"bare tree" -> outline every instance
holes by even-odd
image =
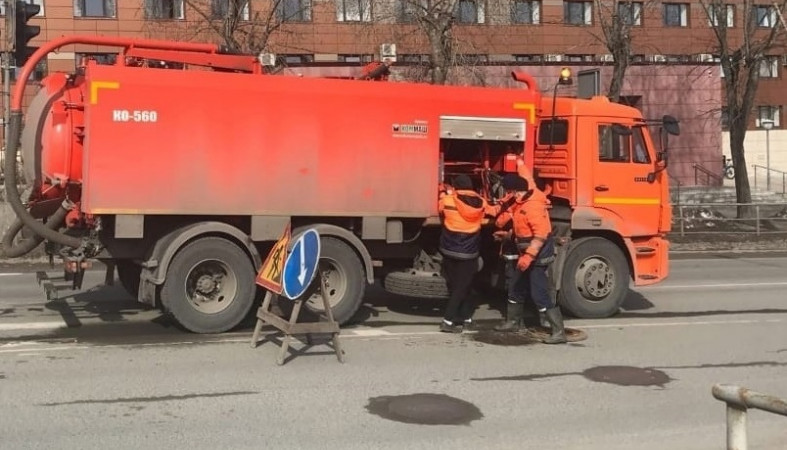
[[[619,101],[626,72],[632,61],[632,40],[631,29],[642,24],[643,9],[648,8],[652,3],[635,2],[630,0],[621,1],[613,0],[594,0],[602,36],[595,35],[595,37],[602,42],[612,56],[614,63],[612,76],[607,95],[613,101]]]
[[[147,24],[150,32],[180,40],[206,39],[220,41],[229,51],[255,54],[268,49],[271,37],[274,33],[283,32],[282,25],[293,20],[303,20],[304,16],[310,19],[311,5],[307,0],[274,0],[265,3],[262,9],[251,8],[249,0],[184,0],[184,8],[188,10],[191,18],[181,25],[174,26],[169,22],[159,23],[153,20]]]
[[[779,23],[780,15],[787,4],[787,0],[781,0],[781,4],[764,5],[756,4],[751,0],[743,0],[740,10],[743,17],[739,27],[732,27],[735,23],[735,9],[721,0],[701,0],[716,41],[714,46],[720,59],[726,98],[726,106],[729,127],[731,155],[735,173],[736,198],[738,203],[744,204],[751,203],[751,192],[746,166],[744,142],[760,79],[760,71],[768,69],[769,54],[783,50],[784,40],[783,26]],[[755,208],[744,205],[738,207],[738,217],[753,217]]]

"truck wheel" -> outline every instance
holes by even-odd
[[[140,278],[141,274],[141,267],[130,260],[117,260],[115,262],[119,280],[125,290],[136,299],[138,298]]]
[[[194,241],[184,246],[172,260],[168,268],[166,278],[161,290],[161,299],[165,310],[171,313],[177,322],[190,331],[197,333],[219,333],[227,331],[238,325],[248,313],[254,302],[256,293],[255,273],[252,261],[242,249],[227,239],[215,237],[206,237]]]
[[[346,324],[355,315],[361,304],[364,296],[366,284],[364,266],[357,254],[348,244],[338,238],[323,236],[320,243],[320,258],[319,269],[325,277],[329,303],[335,320],[341,325]],[[313,315],[322,315],[326,312],[319,289],[319,272],[303,296],[304,300],[303,307]],[[288,318],[291,313],[294,302],[281,295],[279,305]]]
[[[395,294],[409,297],[431,299],[444,299],[448,298],[448,292],[445,279],[439,273],[422,271],[413,269],[409,269],[404,271],[398,271],[387,274],[384,281],[384,289],[388,292]]]
[[[630,273],[627,259],[615,244],[603,238],[592,237],[580,239],[573,243],[569,250],[563,270],[558,298],[559,304],[569,313],[579,318],[593,318],[608,317],[617,313],[628,292]]]

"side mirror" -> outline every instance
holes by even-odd
[[[664,115],[662,119],[663,127],[668,134],[679,136],[680,132],[679,121],[675,117],[668,115]]]

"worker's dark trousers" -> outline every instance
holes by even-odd
[[[512,261],[507,265],[508,277],[508,298],[510,303],[519,303],[524,304],[527,299],[532,299],[539,310],[549,309],[555,306],[549,291],[549,281],[547,273],[548,265],[539,265],[531,264],[526,271],[522,272],[516,268],[516,261]]]
[[[442,271],[443,275],[446,280],[449,293],[449,299],[445,311],[444,318],[456,325],[460,324],[465,320],[471,318],[474,311],[474,306],[469,294],[471,290],[474,277],[478,268],[478,262],[476,258],[470,259],[458,259],[447,256],[445,256],[442,263]]]

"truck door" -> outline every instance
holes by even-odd
[[[652,149],[648,148],[644,134],[646,130],[641,126],[625,123],[598,123],[597,129],[598,155],[594,158],[593,183],[593,203],[595,207],[611,211],[621,218],[622,227],[621,231],[624,236],[643,236],[652,235],[658,232],[661,200],[660,183],[648,182],[648,175],[654,168]]]

